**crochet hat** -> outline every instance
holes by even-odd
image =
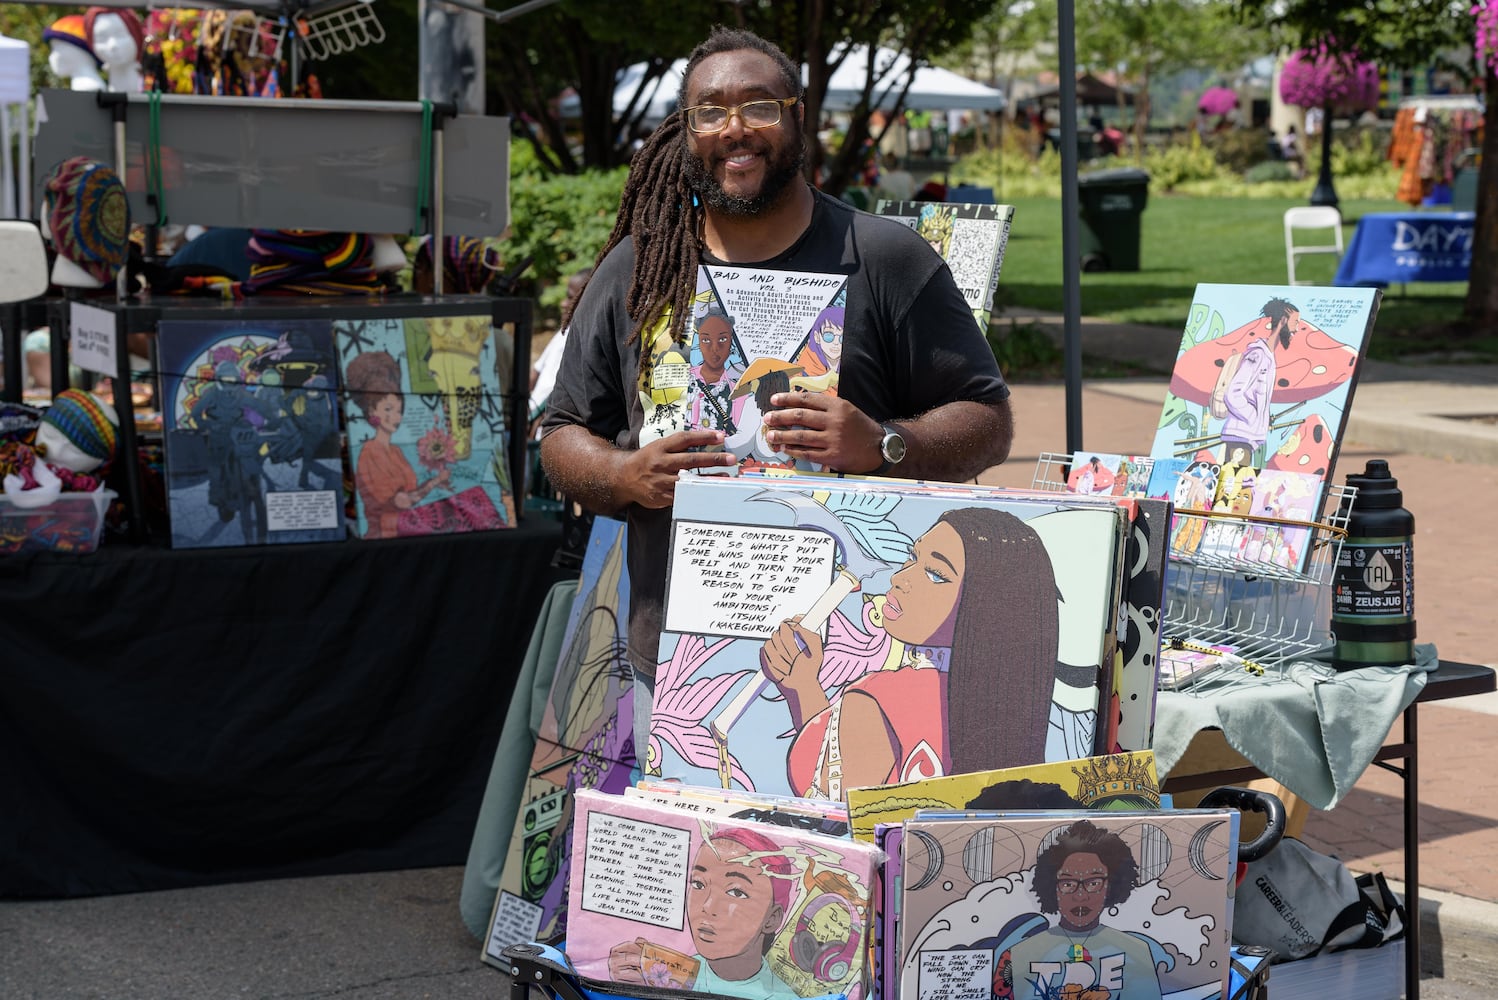
[[[104,285],[111,281],[128,257],[129,209],[124,186],[114,171],[99,162],[78,155],[63,161],[52,171],[45,184],[50,232],[57,252]]]
[[[96,66],[102,68],[102,64],[94,53],[89,40],[89,33],[86,27],[84,15],[71,14],[59,18],[43,31],[43,40],[49,42],[58,42],[71,45],[87,53],[93,60]]]
[[[68,389],[58,394],[42,416],[41,426],[50,426],[86,455],[106,463],[113,457],[116,444],[116,426],[113,409],[90,393],[77,389]]]
[[[132,10],[121,8],[92,7],[87,9],[83,17],[84,34],[91,51],[95,44],[95,24],[98,17],[107,14],[118,16],[135,44],[138,61],[145,53],[145,35],[143,25],[138,15]]]
[[[444,237],[443,270],[444,292],[450,294],[474,294],[481,293],[493,274],[486,264],[487,249],[483,240],[475,237],[452,236]],[[417,250],[414,265],[418,272],[424,271],[430,286],[432,237],[428,236],[423,238]]]

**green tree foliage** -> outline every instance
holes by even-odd
[[[1227,0],[1079,0],[1077,7],[1077,64],[1099,70],[1118,69],[1123,80],[1135,85],[1134,145],[1136,152],[1143,148],[1143,135],[1150,116],[1148,88],[1152,79],[1163,74],[1192,68],[1225,70],[1236,68],[1268,47],[1265,35],[1243,29],[1232,22],[1233,9]]]
[[[0,34],[27,42],[30,46],[31,80],[33,90],[60,86],[61,82],[51,72],[47,63],[50,47],[42,38],[43,32],[57,19],[67,14],[77,14],[83,12],[78,8],[50,5],[9,3],[0,5]]]
[[[1325,42],[1332,51],[1353,52],[1384,67],[1450,65],[1448,53],[1466,54],[1465,71],[1478,73],[1488,95],[1479,190],[1498,190],[1498,116],[1494,99],[1498,97],[1498,74],[1491,65],[1477,70],[1470,58],[1476,31],[1471,4],[1439,0],[1365,0],[1358,4],[1341,4],[1318,0],[1234,0],[1236,11],[1246,23],[1268,23],[1286,47],[1311,47]],[[1479,198],[1464,315],[1473,332],[1498,328],[1498,208],[1491,198]],[[1493,0],[1481,0],[1484,7]]]

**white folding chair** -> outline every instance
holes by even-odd
[[[1289,209],[1284,213],[1285,237],[1289,284],[1294,285],[1304,283],[1296,281],[1296,263],[1299,256],[1310,254],[1333,254],[1339,265],[1344,252],[1343,235],[1340,213],[1334,206],[1302,206]],[[1330,229],[1332,243],[1295,243],[1296,230],[1310,230],[1321,231]]]

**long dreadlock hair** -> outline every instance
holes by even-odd
[[[687,86],[697,65],[710,55],[753,49],[774,59],[790,94],[800,97],[804,92],[798,67],[774,44],[747,30],[718,26],[693,50],[684,69],[677,110],[664,119],[633,157],[613,230],[595,260],[595,272],[610,252],[627,236],[633,237],[633,269],[625,306],[633,324],[627,343],[634,343],[670,308],[670,333],[673,340],[683,340],[695,293],[704,210],[686,180],[687,132],[684,115]],[[563,329],[569,324],[580,295],[570,302],[561,321]],[[650,351],[642,345],[640,363],[642,371],[648,366]]]

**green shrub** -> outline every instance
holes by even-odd
[[[565,279],[581,267],[590,266],[612,230],[628,168],[621,167],[610,171],[592,171],[575,175],[546,175],[540,172],[511,173],[511,235],[504,249],[504,260],[510,268],[528,255],[535,259],[526,273],[519,294],[535,296],[547,315],[557,308],[565,296]]]
[[[1204,144],[1194,130],[1189,132],[1185,140],[1158,147],[1152,147],[1146,152],[1143,165],[1151,176],[1152,188],[1169,191],[1186,182],[1219,180],[1225,173],[1211,149]]]
[[[1235,173],[1243,173],[1258,164],[1270,161],[1269,143],[1274,139],[1268,132],[1250,128],[1232,128],[1211,137],[1207,142],[1219,164]]]
[[[1292,181],[1296,179],[1290,165],[1283,161],[1266,160],[1249,167],[1243,174],[1243,183],[1250,185],[1255,185],[1271,182]]]

